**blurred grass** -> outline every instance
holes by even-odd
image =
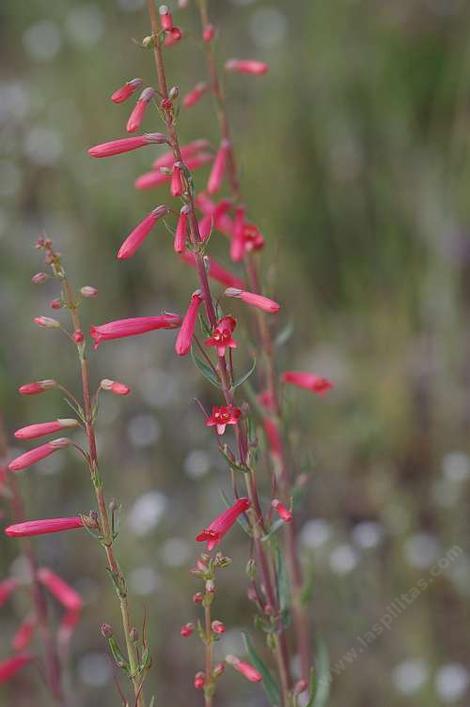
[[[466,626],[470,580],[468,553],[469,401],[469,162],[470,7],[459,0],[336,0],[290,4],[275,2],[212,3],[223,36],[219,56],[255,56],[271,63],[265,79],[229,78],[227,92],[250,217],[262,227],[268,241],[262,273],[269,290],[284,303],[284,323],[292,319],[296,332],[280,353],[282,365],[316,370],[337,380],[336,391],[323,401],[287,392],[298,468],[310,473],[311,484],[302,515],[305,562],[313,571],[314,624],[327,643],[333,664],[379,619],[392,600],[427,575],[430,565],[456,543],[466,551],[333,685],[331,706],[446,704],[458,680],[441,671],[446,664],[468,666],[469,642]],[[1,405],[11,430],[28,422],[68,413],[52,395],[19,401],[15,390],[23,381],[52,376],[75,385],[73,362],[49,332],[33,330],[31,317],[46,310],[53,292],[28,285],[40,265],[32,243],[44,227],[63,251],[77,284],[96,284],[101,297],[87,306],[90,322],[183,307],[194,283],[172,256],[168,234],[161,229],[133,262],[118,265],[113,256],[125,233],[166,194],[134,193],[132,182],[151,160],[145,151],[103,163],[88,159],[86,147],[122,134],[128,107],[110,105],[108,95],[125,80],[136,75],[153,82],[151,57],[130,41],[148,33],[145,13],[133,2],[3,2],[0,9],[0,247]],[[104,347],[92,358],[96,376],[124,379],[135,392],[125,403],[104,402],[100,446],[109,475],[108,489],[127,505],[151,489],[164,494],[165,512],[144,537],[123,531],[119,548],[130,571],[141,570],[131,587],[138,593],[147,579],[152,593],[137,596],[141,617],[148,606],[160,702],[200,704],[190,678],[201,662],[192,643],[182,643],[175,628],[191,617],[190,595],[196,588],[186,569],[195,553],[192,536],[221,506],[218,488],[228,480],[190,401],[197,394],[209,402],[213,392],[201,389],[190,362],[173,360],[171,333]],[[92,680],[86,657],[104,651],[97,625],[115,619],[110,592],[92,544],[70,535],[36,543],[43,561],[62,572],[87,598],[87,608],[72,647],[72,683],[77,705],[112,705],[117,700],[103,667]],[[92,504],[82,470],[68,455],[54,473],[25,473],[21,481],[33,516],[73,513]],[[239,534],[228,545],[235,559],[220,597],[220,615],[228,625],[250,627],[243,575],[246,548]],[[203,60],[192,37],[169,52],[170,74],[184,92],[203,76]],[[218,135],[207,103],[180,117],[183,139]],[[224,705],[263,704],[261,693],[242,685],[225,677]],[[5,691],[6,704],[29,705],[32,680],[26,677]],[[353,532],[369,521],[381,532],[377,546],[366,550]],[[10,607],[1,610],[5,656],[13,624]],[[4,575],[17,554],[16,544],[2,541]],[[189,34],[197,30],[193,10],[176,15]],[[410,685],[396,667],[404,664],[415,678],[415,688]],[[329,539],[310,524],[309,518],[324,520]],[[453,704],[465,706],[469,695],[458,692]],[[144,129],[158,129],[158,120],[148,119]],[[134,430],[147,429],[144,441]]]

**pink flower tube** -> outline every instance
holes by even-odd
[[[206,261],[208,265],[207,274],[208,272],[209,277],[226,286],[238,288],[243,288],[244,284],[242,280],[227,270],[213,258],[207,256]],[[196,268],[197,264],[196,259],[193,253],[186,251],[179,256],[190,266]]]
[[[80,528],[84,525],[81,516],[75,516],[73,517],[64,517],[44,519],[34,520],[11,525],[5,528],[5,534],[10,537],[26,537],[60,532]]]
[[[57,384],[55,380],[49,379],[38,381],[22,385],[17,391],[22,395],[32,395],[39,394],[45,391],[54,388]]]
[[[0,662],[0,683],[6,682],[13,678],[15,674],[21,670],[22,668],[33,660],[32,656],[26,655],[24,654],[15,656]]]
[[[131,232],[121,246],[116,257],[120,260],[128,259],[134,256],[143,243],[158,220],[168,213],[168,208],[164,205],[160,205],[147,215]]]
[[[162,315],[153,317],[140,317],[117,320],[98,326],[92,326],[90,329],[90,334],[94,340],[94,348],[96,349],[103,341],[123,338],[143,334],[153,330],[178,328],[181,324],[181,318],[175,314],[167,313]]]
[[[230,246],[230,256],[232,261],[239,262],[243,260],[245,253],[245,240],[244,236],[245,216],[245,208],[238,206],[236,210],[233,234]]]
[[[256,75],[261,75],[266,74],[269,69],[268,64],[255,60],[250,60],[230,59],[225,62],[225,69],[232,72]]]
[[[127,132],[135,132],[140,128],[144,118],[145,112],[149,103],[155,95],[154,88],[148,87],[142,91],[129,117],[126,127]]]
[[[111,392],[116,395],[127,396],[131,391],[130,387],[125,384],[121,382],[108,379],[102,379],[100,383],[100,389]]]
[[[49,422],[33,424],[19,429],[13,435],[18,439],[27,439],[25,440],[33,439],[58,432],[65,428],[74,428],[79,426],[78,420],[74,419],[66,419],[64,418]]]
[[[230,148],[230,144],[227,140],[223,140],[217,153],[214,162],[207,185],[207,192],[211,195],[215,194],[221,187],[226,168],[227,158]]]
[[[195,85],[193,89],[184,96],[183,100],[183,104],[184,108],[188,109],[196,104],[208,90],[208,85],[204,82],[200,82]]]
[[[143,135],[115,140],[94,146],[87,151],[89,155],[96,158],[101,158],[113,156],[119,154],[126,153],[150,144],[163,144],[168,142],[167,137],[161,133],[148,133]]]
[[[205,529],[200,532],[195,540],[199,542],[207,542],[207,549],[210,551],[219,544],[221,540],[234,524],[239,516],[247,510],[251,505],[248,498],[239,498],[233,505],[224,511],[212,521],[210,525]]]
[[[22,622],[14,635],[12,642],[12,649],[17,652],[22,652],[28,647],[32,640],[37,624],[36,620],[34,616],[28,616]]]
[[[83,603],[79,594],[59,576],[47,568],[43,567],[38,569],[37,574],[38,579],[63,606],[68,610],[76,612],[82,608]]]
[[[280,309],[280,305],[276,302],[264,296],[235,288],[229,288],[225,290],[225,296],[239,298],[245,303],[268,313],[277,313]]]
[[[205,139],[198,139],[180,147],[181,157],[185,160],[199,152],[202,152],[209,147],[209,141]],[[156,159],[152,165],[154,169],[158,169],[161,167],[172,167],[174,163],[175,159],[172,151],[168,151]]]
[[[59,439],[51,441],[32,449],[16,458],[9,463],[8,466],[9,471],[17,472],[28,468],[39,461],[49,456],[60,449],[70,445],[70,440],[66,438],[59,438]]]
[[[181,208],[175,232],[174,241],[174,249],[176,253],[180,254],[185,251],[188,222],[188,216],[192,208],[188,205],[185,205]]]
[[[291,384],[301,388],[309,390],[317,394],[322,395],[333,387],[333,383],[328,379],[309,372],[291,371],[287,371],[281,374],[281,380],[285,383]]]
[[[271,504],[273,508],[278,514],[279,516],[284,522],[289,523],[291,522],[293,517],[291,512],[281,501],[277,499],[273,499]]]
[[[227,655],[225,659],[233,668],[244,676],[248,680],[252,682],[260,682],[262,679],[262,675],[250,664],[244,661],[242,661],[235,656],[231,655]]]
[[[135,91],[139,89],[143,82],[140,78],[136,78],[127,82],[112,94],[111,99],[115,104],[120,103],[126,101]]]
[[[171,179],[170,186],[170,192],[173,197],[178,197],[182,195],[184,190],[182,175],[182,162],[175,162],[173,166]]]
[[[199,309],[200,306],[203,300],[200,290],[196,290],[192,295],[190,304],[184,317],[176,340],[175,347],[176,353],[180,356],[186,356],[189,352],[191,348],[193,335]]]

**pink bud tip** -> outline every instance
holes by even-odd
[[[166,313],[162,315],[154,317],[140,317],[114,321],[98,326],[92,326],[90,329],[90,334],[94,340],[96,349],[103,341],[116,339],[139,335],[152,331],[162,329],[171,329],[178,328],[181,324],[181,319],[177,314]]]
[[[126,153],[139,148],[151,144],[163,144],[168,142],[167,137],[161,133],[148,133],[143,135],[115,140],[94,146],[87,151],[89,155],[96,158],[102,158],[112,156],[119,154]]]
[[[280,305],[276,302],[264,296],[254,293],[237,289],[238,288],[227,288],[224,294],[229,297],[233,297],[241,299],[244,303],[269,313],[277,313],[280,309]]]
[[[28,468],[36,463],[49,456],[58,450],[70,444],[70,440],[65,438],[61,438],[46,443],[38,447],[32,449],[11,461],[8,465],[8,470],[14,472],[21,471]]]
[[[49,422],[33,424],[19,429],[13,434],[17,439],[28,440],[38,438],[50,434],[54,434],[66,428],[75,428],[79,426],[78,420],[74,419],[57,419],[57,420]]]
[[[204,598],[202,593],[200,592],[196,592],[198,593],[193,594],[192,599],[193,603],[196,604],[202,604]]]
[[[272,504],[271,504],[274,509],[278,514],[281,519],[286,523],[290,523],[293,517],[291,512],[282,502],[277,499],[273,499]]]
[[[183,104],[184,108],[188,109],[196,104],[208,90],[208,86],[205,82],[200,82],[189,92],[184,96],[183,100]]]
[[[137,251],[141,246],[151,231],[156,222],[161,218],[168,213],[168,208],[164,205],[162,205],[157,207],[142,220],[131,232],[121,246],[116,257],[120,260],[128,259],[134,256]]]
[[[103,390],[109,391],[116,395],[126,396],[132,391],[128,386],[121,382],[115,381],[108,379],[103,379],[100,383],[100,388]]]
[[[54,299],[50,301],[49,306],[50,308],[54,310],[58,310],[62,308],[63,306],[63,304],[61,300],[59,299]]]
[[[207,185],[207,192],[211,195],[216,193],[221,187],[226,167],[227,159],[230,149],[230,144],[227,140],[223,140],[218,151],[214,161]]]
[[[173,26],[173,19],[171,13],[166,5],[161,5],[159,9],[160,18],[162,30],[171,30]]]
[[[220,635],[224,633],[225,631],[225,626],[222,622],[218,620],[213,620],[211,626],[212,630],[215,634]]]
[[[98,289],[92,286],[83,286],[80,290],[81,295],[86,298],[92,298],[97,296],[98,294]]]
[[[194,627],[192,623],[188,623],[184,625],[183,625],[180,630],[180,635],[183,637],[187,637],[191,636],[194,630]]]
[[[22,385],[17,391],[22,395],[32,395],[39,394],[45,391],[53,388],[57,386],[56,380],[48,379],[30,383]]]
[[[79,515],[74,517],[67,517],[53,518],[29,521],[8,526],[5,530],[5,534],[10,537],[25,537],[38,535],[55,533],[83,527],[83,521]]]
[[[33,285],[34,284],[41,284],[43,283],[49,279],[49,275],[43,272],[40,272],[35,274],[32,278]]]
[[[256,75],[261,75],[266,74],[269,68],[267,63],[254,60],[246,60],[232,59],[225,62],[225,69],[232,72]]]
[[[21,670],[22,668],[33,660],[32,656],[24,654],[15,656],[0,662],[0,683],[4,683],[8,681],[15,676],[15,674]]]
[[[140,129],[142,123],[144,118],[146,109],[155,94],[154,88],[148,87],[143,90],[130,115],[126,127],[127,132],[135,132]]]
[[[204,42],[208,43],[212,41],[214,39],[215,33],[215,28],[213,24],[208,24],[204,27],[203,32],[203,38]]]
[[[179,162],[175,162],[173,166],[170,187],[170,192],[173,197],[178,197],[182,195],[184,190],[184,186],[182,176],[182,164]]]
[[[82,607],[83,602],[79,594],[68,584],[61,578],[49,569],[44,567],[38,569],[37,575],[38,579],[63,606],[67,609],[75,612],[79,611]]]
[[[143,82],[140,78],[136,78],[127,82],[112,94],[111,99],[114,103],[120,103],[125,101],[141,86]]]
[[[227,655],[225,660],[229,664],[238,672],[244,676],[248,680],[252,682],[260,682],[262,679],[262,675],[250,664],[244,661],[242,661],[235,656],[231,655]]]
[[[334,384],[328,379],[309,372],[291,371],[286,371],[281,376],[282,382],[294,385],[301,388],[309,390],[319,395],[322,395],[332,389]]]
[[[181,208],[175,233],[174,242],[174,249],[176,253],[180,254],[185,251],[186,243],[188,220],[188,216],[192,208],[189,205],[185,205]]]
[[[75,343],[80,344],[84,342],[85,338],[84,334],[83,333],[80,329],[78,329],[73,332],[72,337],[75,342]]]
[[[197,672],[195,676],[193,682],[194,687],[197,689],[201,689],[204,687],[205,683],[205,674],[202,672]]]

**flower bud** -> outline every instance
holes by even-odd
[[[98,293],[98,291],[95,287],[91,286],[83,286],[80,290],[81,295],[86,298],[96,297]]]
[[[220,635],[224,633],[225,631],[225,626],[222,622],[218,620],[213,620],[211,626],[212,630],[215,634]]]
[[[103,623],[100,627],[100,630],[103,637],[108,639],[113,637],[113,629],[111,625],[107,623]]]
[[[49,275],[43,272],[37,272],[32,278],[33,285],[34,284],[41,284],[48,280],[49,279]]]
[[[180,635],[183,637],[187,637],[191,636],[194,630],[194,625],[191,623],[187,623],[180,628]]]
[[[201,689],[204,687],[205,683],[205,674],[202,672],[198,672],[197,674],[196,672],[193,682],[193,684],[196,689]]]
[[[57,383],[51,379],[47,379],[38,381],[22,385],[18,390],[20,394],[25,395],[32,395],[41,393],[52,388],[56,387]]]
[[[116,395],[128,395],[130,392],[130,388],[122,382],[115,381],[108,379],[103,379],[100,383],[100,389],[104,390],[109,391]]]
[[[83,333],[80,329],[76,329],[73,333],[72,337],[76,344],[84,343],[85,337]]]
[[[49,307],[54,310],[58,310],[62,308],[63,307],[63,303],[60,299],[56,298],[56,299],[51,300],[49,304]]]
[[[61,327],[60,322],[52,318],[43,316],[38,316],[40,317],[35,317],[33,321],[39,326],[45,328],[57,328]]]
[[[208,43],[212,41],[215,35],[215,29],[214,25],[209,23],[204,27],[203,34],[203,38],[204,42]]]
[[[202,592],[197,592],[192,596],[192,600],[194,604],[202,604],[204,598]]]

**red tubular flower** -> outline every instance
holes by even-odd
[[[42,393],[47,390],[54,388],[57,384],[55,380],[49,379],[38,381],[22,385],[17,391],[22,395],[33,395]]]
[[[226,348],[237,348],[237,343],[232,337],[232,335],[237,323],[235,318],[229,315],[223,317],[219,320],[210,337],[205,340],[205,345],[215,347],[217,350],[217,355],[223,357],[225,354]]]
[[[233,425],[237,424],[241,414],[240,409],[232,405],[228,405],[226,406],[213,406],[211,415],[206,419],[206,426],[216,426],[218,436],[219,435],[223,435],[227,425]]]
[[[265,243],[264,238],[258,228],[255,224],[245,222],[244,227],[243,233],[244,245],[244,249],[249,252],[255,250],[259,250],[263,248]]]
[[[16,458],[9,463],[8,466],[9,471],[15,472],[23,470],[28,468],[39,461],[49,456],[60,449],[70,445],[70,440],[66,438],[59,438],[59,439],[51,441],[32,449]]]
[[[83,521],[79,515],[74,517],[64,517],[44,519],[29,521],[11,525],[4,529],[5,534],[10,537],[26,537],[60,532],[79,528],[83,527]]]
[[[276,302],[264,296],[235,288],[227,288],[224,294],[229,297],[233,297],[241,299],[245,303],[269,313],[277,313],[280,309],[280,305]]]
[[[136,179],[134,183],[135,188],[143,190],[159,186],[170,181],[171,176],[159,171],[153,170],[143,174]]]
[[[273,457],[277,459],[281,459],[283,450],[282,441],[278,427],[275,422],[272,418],[265,417],[263,420],[263,424],[270,452]]]
[[[225,626],[222,622],[218,620],[213,620],[211,626],[212,630],[215,634],[220,635],[224,633],[225,631]]]
[[[210,215],[205,215],[198,223],[198,229],[202,240],[205,241],[209,238],[212,232],[213,222],[213,217]]]
[[[180,630],[180,635],[183,637],[188,637],[192,635],[194,630],[194,626],[192,623],[188,623],[184,625],[183,625]]]
[[[172,29],[174,25],[173,24],[173,19],[168,7],[166,5],[162,5],[159,9],[160,18],[161,26],[163,30],[168,31]]]
[[[234,524],[239,516],[247,510],[251,505],[248,498],[239,498],[232,506],[228,508],[213,520],[209,526],[196,536],[196,541],[201,542],[207,542],[207,549],[210,551],[219,544],[221,540]]]
[[[31,662],[33,658],[29,655],[24,654],[15,656],[0,662],[0,684],[8,681],[18,672],[26,665]]]
[[[34,318],[34,323],[41,327],[46,328],[60,328],[60,322],[52,318],[43,316],[39,316]]]
[[[126,101],[135,91],[139,89],[143,82],[140,78],[136,78],[127,82],[113,93],[110,99],[115,103],[120,103]]]
[[[164,42],[164,46],[169,47],[181,40],[183,36],[182,30],[178,26],[174,26],[166,32],[166,36]]]
[[[225,69],[232,72],[256,75],[262,75],[268,72],[269,67],[267,63],[255,60],[248,60],[233,59],[225,61]]]
[[[188,214],[190,213],[191,209],[189,205],[185,205],[181,208],[175,233],[174,242],[174,248],[175,252],[179,254],[185,252],[188,221]]]
[[[100,389],[104,390],[109,391],[116,395],[126,396],[132,391],[128,386],[121,382],[115,381],[108,379],[103,379],[100,383]]]
[[[204,27],[203,32],[203,41],[207,43],[211,42],[214,38],[215,34],[215,29],[214,25],[209,23]]]
[[[8,578],[0,582],[0,608],[4,604],[15,590],[19,587],[19,583],[16,579],[12,578]]]
[[[273,508],[278,514],[281,519],[286,523],[290,523],[293,517],[292,513],[281,501],[277,499],[273,499],[271,504]]]
[[[244,235],[245,217],[245,209],[240,206],[236,208],[234,228],[230,246],[230,257],[234,262],[238,262],[242,261],[245,255],[245,239]]]
[[[18,429],[13,435],[18,439],[28,440],[38,438],[49,434],[53,434],[65,428],[73,428],[79,426],[79,422],[75,419],[69,419],[61,418],[54,421],[34,424]]]
[[[168,213],[168,208],[164,205],[160,205],[147,215],[131,232],[121,246],[116,257],[120,260],[124,260],[133,257],[151,231],[157,221]]]
[[[196,153],[206,150],[209,146],[208,140],[204,139],[199,139],[185,145],[181,146],[180,151],[183,160],[185,160]],[[158,169],[161,167],[172,167],[175,160],[172,151],[168,151],[156,159],[153,163],[153,168]]]
[[[142,124],[146,109],[155,94],[154,88],[148,87],[142,91],[129,117],[126,127],[127,132],[134,132],[138,130]]]
[[[196,672],[193,682],[193,684],[196,689],[201,689],[204,687],[205,683],[205,674],[202,672],[198,672],[197,674]]]
[[[38,569],[37,574],[38,579],[63,606],[70,611],[78,612],[82,607],[83,603],[79,594],[68,584],[56,574],[49,569],[44,567]]]
[[[87,151],[89,155],[96,158],[110,157],[119,154],[126,153],[150,144],[163,144],[168,142],[167,137],[161,133],[148,133],[143,135],[115,140],[94,146]]]
[[[25,618],[17,630],[12,639],[12,647],[15,652],[21,652],[25,650],[31,642],[37,625],[34,615]]]
[[[181,324],[181,318],[175,314],[167,313],[162,315],[153,317],[140,317],[117,320],[98,326],[92,326],[90,329],[90,334],[94,340],[94,347],[96,350],[103,341],[123,338],[143,334],[153,330],[178,328]]]
[[[184,356],[188,354],[191,348],[193,335],[199,309],[200,306],[203,300],[200,290],[196,290],[192,295],[190,303],[185,315],[176,339],[175,347],[176,353],[180,356]]]
[[[178,197],[182,195],[184,190],[182,175],[182,166],[181,162],[175,162],[172,169],[172,173],[170,187],[170,192],[173,197]]]
[[[234,224],[232,220],[226,212],[231,208],[232,202],[228,199],[222,199],[219,203],[214,203],[203,191],[196,196],[196,202],[199,208],[206,216],[210,216],[213,220],[214,227],[226,236],[232,237],[234,228]]]
[[[208,90],[208,85],[204,82],[200,82],[195,85],[193,89],[186,94],[183,99],[183,104],[184,108],[188,109],[196,104]]]
[[[227,270],[215,260],[209,257],[206,257],[207,271],[209,277],[226,286],[240,288],[244,287],[243,281]],[[179,256],[187,263],[187,264],[197,269],[197,262],[194,254],[190,252],[186,251]]]
[[[193,171],[202,167],[213,161],[213,155],[209,153],[204,152],[200,152],[189,156],[185,160],[185,164],[189,171]]]
[[[215,194],[220,189],[225,172],[227,160],[227,156],[230,149],[230,143],[226,140],[222,140],[220,147],[216,155],[207,185],[207,192],[211,195]]]
[[[262,675],[250,664],[241,660],[235,656],[231,655],[227,655],[225,659],[233,668],[244,676],[248,680],[252,682],[260,682],[262,679]]]
[[[309,390],[317,394],[322,395],[333,387],[333,383],[328,379],[309,372],[287,371],[281,374],[281,380],[285,383],[291,384],[301,388]]]

